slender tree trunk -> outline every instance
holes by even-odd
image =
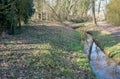
[[[43,19],[43,0],[42,0],[42,4],[41,15],[41,22]]]
[[[101,5],[101,0],[99,1],[98,10],[98,14],[99,16]]]
[[[21,11],[18,7],[18,28],[21,29],[21,13],[20,15]]]
[[[15,26],[11,25],[11,33],[10,34],[14,35],[15,33],[14,27]]]
[[[43,19],[43,12],[41,12],[41,22]]]
[[[13,34],[11,35],[15,34],[15,28],[14,30],[15,24],[15,19],[14,21],[15,15],[14,16],[15,13],[14,4],[12,4],[11,9],[11,28],[10,29],[11,33],[9,34]]]
[[[97,14],[98,12],[98,20],[100,20],[100,16],[101,4],[101,0],[99,1],[98,10]]]
[[[48,15],[46,11],[46,22],[48,19]]]
[[[93,24],[97,25],[95,13],[95,0],[91,0],[92,2],[92,12]]]
[[[19,15],[18,19],[19,23],[19,29],[21,29],[21,19]]]

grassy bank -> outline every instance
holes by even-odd
[[[90,31],[90,32],[95,40],[98,44],[105,52],[109,57],[114,59],[119,65],[120,63],[120,41],[112,36],[112,34],[104,33],[106,32],[96,31]]]
[[[88,60],[86,56],[83,52],[81,46],[80,38],[80,34],[77,32],[73,30],[67,28],[56,26],[24,26],[26,27],[22,27],[23,32],[20,34],[12,36],[8,36],[4,38],[0,38],[0,78],[3,79],[28,79],[89,79],[95,79],[95,78],[89,65]]]
[[[87,26],[89,27],[84,27],[76,29],[78,31],[84,30],[90,33],[91,33],[91,34],[96,42],[99,46],[105,53],[107,55],[109,55],[107,56],[115,60],[117,64],[120,64],[120,38],[119,38],[112,33],[107,31],[106,29],[102,29],[101,27],[97,26]]]

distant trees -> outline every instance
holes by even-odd
[[[116,25],[120,25],[120,5],[119,7],[120,3],[119,5],[120,1],[120,0],[111,0],[109,4],[108,4],[106,8],[107,8],[107,14],[106,12],[107,21]]]
[[[94,24],[96,24],[96,11],[99,13],[97,14],[99,14],[101,10],[100,9],[101,5],[103,1],[106,2],[109,0],[0,0],[0,32],[3,31],[7,31],[9,30],[11,34],[14,34],[15,28],[17,27],[21,28],[21,22],[27,23],[28,19],[31,17],[35,10],[32,8],[35,7],[36,11],[36,12],[38,15],[39,20],[44,21],[57,21],[62,22],[68,20],[66,21],[78,22],[82,22],[87,21],[92,19]],[[111,1],[107,6],[107,11],[106,13],[107,19],[109,22],[113,22],[115,24],[120,24],[120,14],[119,7],[120,9],[118,2],[119,4],[120,0],[111,0]],[[92,18],[88,16],[88,13],[91,9],[92,14]],[[98,10],[96,10],[96,6],[96,2],[99,2],[97,6]]]
[[[90,0],[35,0],[36,4],[35,2],[36,6],[37,12],[40,16],[39,18],[42,20],[43,20],[42,18],[46,17],[47,19],[52,20],[56,20],[60,22],[67,20],[78,20],[80,21],[89,20],[85,18],[87,18],[87,13],[90,8]]]
[[[39,18],[41,21],[44,20],[48,19],[49,20],[62,22],[66,20],[68,21],[77,22],[82,22],[87,21],[92,19],[93,20],[93,24],[97,24],[96,19],[96,15],[95,17],[96,11],[96,3],[97,1],[99,2],[98,13],[100,13],[101,1],[101,0],[35,0],[35,4],[36,10],[39,16]],[[92,13],[91,16],[88,16],[88,11],[90,11],[90,9]]]
[[[45,0],[35,0],[35,3],[36,11],[38,14],[40,20],[42,21],[43,19],[43,12],[44,14],[43,10],[45,5]]]
[[[15,28],[16,27],[19,25],[20,28],[21,26],[21,21],[25,22],[26,24],[27,21],[34,12],[33,5],[33,0],[0,0],[0,32],[5,31],[9,31],[10,34],[14,34]]]

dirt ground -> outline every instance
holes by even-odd
[[[111,24],[107,24],[106,22],[98,22],[99,27],[104,31],[111,33],[112,35],[115,39],[120,41],[120,26],[115,26]]]

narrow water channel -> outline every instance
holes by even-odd
[[[107,57],[104,53],[96,44],[93,40],[92,36],[89,34],[87,34],[87,38],[84,42],[84,50],[85,52],[88,56],[90,60],[90,64],[93,70],[97,77],[97,79],[120,79],[120,65],[118,65],[111,59]]]

